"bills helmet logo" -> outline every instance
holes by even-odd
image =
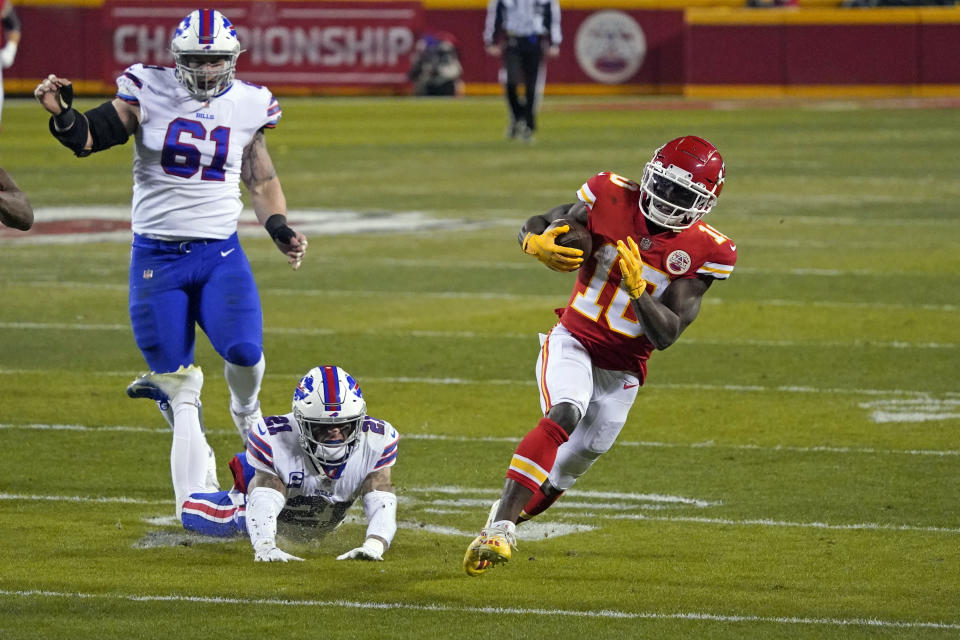
[[[300,379],[294,392],[294,400],[302,400],[314,391],[314,380],[312,376],[305,376]]]
[[[346,373],[346,379],[349,385],[348,389],[353,392],[356,397],[363,398],[359,383],[350,375]]]

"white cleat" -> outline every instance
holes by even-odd
[[[259,405],[256,409],[248,413],[243,414],[235,413],[231,406],[230,414],[244,443],[246,443],[248,434],[251,429],[256,426],[263,416]]]
[[[140,376],[130,383],[126,389],[127,395],[132,398],[148,398],[159,402],[172,403],[173,398],[181,391],[192,391],[199,397],[203,383],[203,375],[200,367],[191,364],[187,367],[181,366],[177,371],[165,373],[151,372]]]

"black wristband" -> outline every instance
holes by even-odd
[[[62,119],[63,113],[58,116],[51,116],[48,122],[50,133],[62,144],[72,150],[77,157],[84,157],[91,154],[91,150],[85,148],[89,133],[89,127],[87,119],[81,114],[70,108],[69,112],[73,115],[73,120],[65,130],[58,130],[56,123],[58,117]]]
[[[78,113],[76,110],[69,107],[57,115],[53,116],[53,119],[58,133],[64,133],[75,125]]]
[[[286,216],[283,214],[272,214],[264,224],[265,229],[273,240],[288,244],[295,237],[295,233],[286,223]]]

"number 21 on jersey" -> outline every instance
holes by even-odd
[[[618,256],[615,245],[607,244],[595,253],[597,264],[593,275],[584,291],[576,295],[571,305],[574,310],[596,322],[600,321],[601,316],[605,318],[607,324],[613,331],[631,337],[638,337],[644,333],[643,324],[637,319],[627,316],[630,305],[630,297],[622,288],[610,282],[611,272]],[[642,275],[652,289],[649,294],[656,299],[660,297],[670,281],[666,274],[644,263]],[[601,305],[599,301],[607,287],[615,287],[615,293],[606,305]]]

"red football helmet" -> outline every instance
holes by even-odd
[[[642,194],[640,208],[643,215],[657,225],[673,230],[682,230],[691,226],[709,212],[716,203],[724,182],[725,169],[722,157],[716,147],[704,139],[694,136],[684,136],[670,141],[658,149],[651,160],[645,166],[641,181]]]

